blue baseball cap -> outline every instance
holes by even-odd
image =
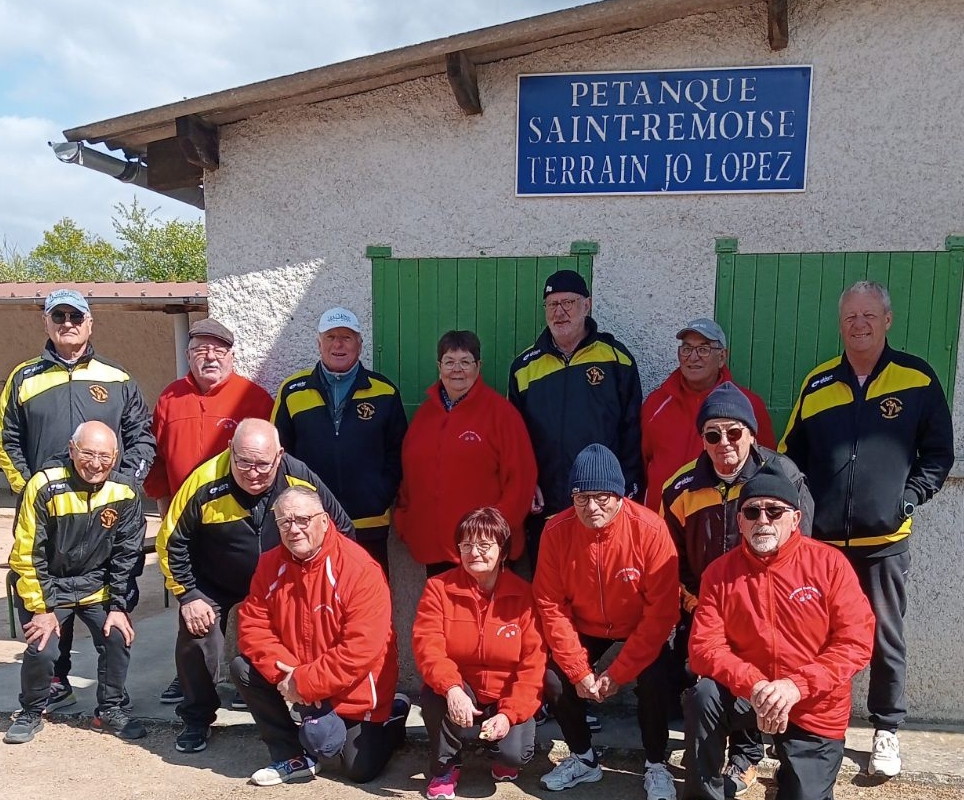
[[[46,298],[44,306],[44,313],[48,314],[56,307],[62,305],[66,305],[86,314],[90,314],[90,308],[88,303],[81,293],[76,290],[60,288],[50,292]]]

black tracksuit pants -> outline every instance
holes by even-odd
[[[124,690],[130,658],[130,649],[125,642],[122,633],[114,627],[106,638],[102,632],[110,609],[105,603],[64,608],[57,608],[53,610],[61,626],[76,616],[88,627],[95,648],[98,654],[97,671],[97,711],[101,712],[120,706],[124,696]],[[29,644],[24,652],[21,670],[21,692],[19,698],[22,709],[42,714],[46,706],[55,663],[59,655],[60,638],[53,633],[42,650],[38,649],[36,643]],[[22,626],[32,620],[34,614],[26,610],[21,599],[16,595],[15,602],[19,618]]]
[[[910,571],[911,557],[910,551],[878,558],[860,557],[858,550],[850,549],[844,551],[855,571],[862,589],[867,597],[876,618],[873,650],[870,665],[867,705],[870,723],[876,728],[895,732],[904,721],[906,714],[905,685],[906,681],[906,648],[904,636],[904,618],[907,607],[906,581]]]
[[[255,721],[261,740],[267,745],[272,763],[300,756],[306,751],[299,734],[299,726],[292,720],[288,706],[275,685],[267,681],[244,656],[237,656],[230,664],[231,676]],[[342,774],[355,783],[367,783],[381,774],[393,752],[405,741],[406,719],[396,718],[386,722],[370,722],[342,718],[345,729],[345,741],[340,753]],[[319,753],[309,753],[314,758],[319,758]]]
[[[655,661],[638,676],[634,692],[637,697],[637,715],[646,759],[654,764],[665,761],[669,737],[669,657],[664,648]],[[592,747],[591,732],[585,718],[586,704],[560,668],[551,659],[547,668],[555,674],[556,680],[547,679],[545,695],[547,702],[559,725],[566,743],[572,753],[583,754]],[[579,639],[587,654],[590,665],[594,665],[618,640],[593,637],[579,633]],[[647,702],[644,698],[657,698],[662,696],[663,702]]]
[[[683,764],[685,768],[684,797],[688,800],[724,800],[724,784],[721,770],[724,765],[727,734],[756,725],[756,714],[747,699],[737,698],[724,686],[709,678],[701,678],[695,686],[684,693],[685,750]],[[844,740],[831,739],[808,732],[791,723],[785,733],[772,735],[780,764],[775,800],[833,800],[833,787],[843,758]]]
[[[440,776],[453,766],[459,766],[462,762],[461,753],[464,740],[473,729],[459,726],[449,718],[446,698],[434,692],[426,684],[421,691],[422,714],[430,744],[430,764],[429,771],[432,776]],[[511,726],[506,736],[500,740],[488,743],[488,749],[498,763],[508,767],[520,768],[533,758],[536,727],[534,717],[519,723]],[[498,713],[497,702],[480,706],[471,687],[464,685],[464,689],[478,709],[484,713],[475,721],[477,725]]]

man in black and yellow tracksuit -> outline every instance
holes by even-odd
[[[94,323],[89,303],[79,292],[71,289],[56,289],[46,297],[42,319],[48,339],[42,355],[19,365],[12,371],[0,396],[0,464],[14,493],[19,496],[31,476],[48,460],[65,454],[68,441],[80,423],[93,420],[104,422],[118,437],[117,471],[130,477],[138,487],[143,483],[154,459],[156,446],[151,430],[151,414],[135,381],[129,372],[115,362],[96,354],[90,342]],[[54,709],[75,703],[68,677],[71,665],[70,652],[73,639],[73,619],[65,624],[61,638],[61,655],[55,667],[56,679],[51,691],[50,708]],[[134,571],[134,578],[142,572],[142,557]],[[131,586],[136,604],[136,582],[132,580]]]
[[[407,429],[407,421],[398,389],[387,377],[366,368],[361,362],[362,338],[359,322],[352,312],[343,308],[331,308],[321,316],[318,327],[319,360],[312,369],[298,372],[286,379],[279,388],[272,416],[286,451],[303,462],[328,485],[353,521],[357,540],[382,566],[387,577],[389,573],[387,540],[390,522],[390,511],[396,497],[401,479],[401,445]]]
[[[845,353],[815,368],[806,378],[779,448],[805,472],[815,504],[813,537],[844,549],[877,616],[867,707],[876,730],[869,772],[893,775],[901,771],[896,732],[907,714],[904,693],[906,665],[903,619],[906,609],[905,583],[910,566],[909,540],[913,511],[939,491],[954,461],[952,421],[946,398],[934,370],[921,358],[891,349],[885,340],[892,318],[889,295],[879,283],[861,282],[844,291],[840,303],[840,326]]]
[[[130,739],[143,737],[146,732],[142,724],[128,717],[122,708],[133,633],[125,597],[132,571],[140,556],[146,525],[138,493],[130,477],[111,471],[117,455],[115,433],[102,423],[88,422],[80,425],[69,446],[70,460],[47,462],[27,483],[17,517],[10,567],[18,577],[15,600],[28,645],[21,669],[21,711],[4,738],[7,743],[24,743],[43,727],[41,715],[45,709],[59,647],[60,628],[66,620],[78,617],[88,626],[98,657],[97,707],[93,728]]]
[[[173,499],[157,536],[156,545],[161,572],[180,605],[179,624],[175,655],[178,676],[184,699],[175,709],[186,725],[174,743],[179,752],[203,751],[220,703],[216,689],[224,643],[224,634],[229,610],[245,598],[260,555],[281,543],[272,505],[283,490],[296,484],[314,489],[338,531],[354,539],[353,523],[324,483],[301,462],[285,453],[278,442],[276,429],[266,420],[248,419],[239,424],[228,450],[194,469]]]
[[[538,483],[527,530],[529,556],[534,569],[542,529],[547,519],[572,505],[568,476],[577,455],[589,444],[600,443],[616,454],[622,469],[628,497],[635,497],[641,488],[640,411],[643,396],[636,363],[626,347],[610,334],[601,332],[591,314],[591,298],[585,280],[572,270],[561,270],[548,277],[543,292],[547,326],[532,347],[520,354],[510,366],[508,397],[524,418],[538,464]]]

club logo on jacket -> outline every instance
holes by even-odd
[[[112,528],[118,519],[118,512],[112,508],[105,508],[100,515],[100,519],[102,526],[106,529]]]
[[[511,623],[500,626],[496,632],[496,636],[508,639],[511,639],[517,636],[521,633],[521,629],[518,624],[512,623]]]
[[[238,426],[238,422],[232,418],[220,418],[216,424],[216,428],[221,428],[227,431],[232,431]]]
[[[790,594],[789,599],[800,603],[804,603],[812,601],[818,601],[822,599],[822,593],[817,587],[811,586],[803,586],[796,589]]]
[[[464,442],[473,443],[482,443],[482,437],[476,432],[471,430],[467,430],[460,434],[458,438]]]
[[[375,407],[370,403],[364,402],[357,405],[357,412],[359,419],[366,421],[371,420],[375,414]]]
[[[94,401],[100,403],[106,403],[109,397],[108,391],[105,387],[98,384],[91,384],[89,387],[89,392]]]
[[[615,576],[617,580],[620,580],[625,583],[635,583],[639,581],[641,574],[639,569],[632,567],[628,567],[618,570]]]
[[[886,398],[880,402],[879,406],[883,417],[889,420],[896,419],[903,409],[903,405],[900,399],[892,396]]]
[[[593,386],[597,386],[601,384],[605,377],[605,373],[601,367],[595,365],[588,368],[586,374],[588,382]]]

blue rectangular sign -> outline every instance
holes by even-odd
[[[636,72],[535,74],[518,76],[517,195],[582,195],[735,192],[789,192],[805,190],[812,73],[810,65]]]

